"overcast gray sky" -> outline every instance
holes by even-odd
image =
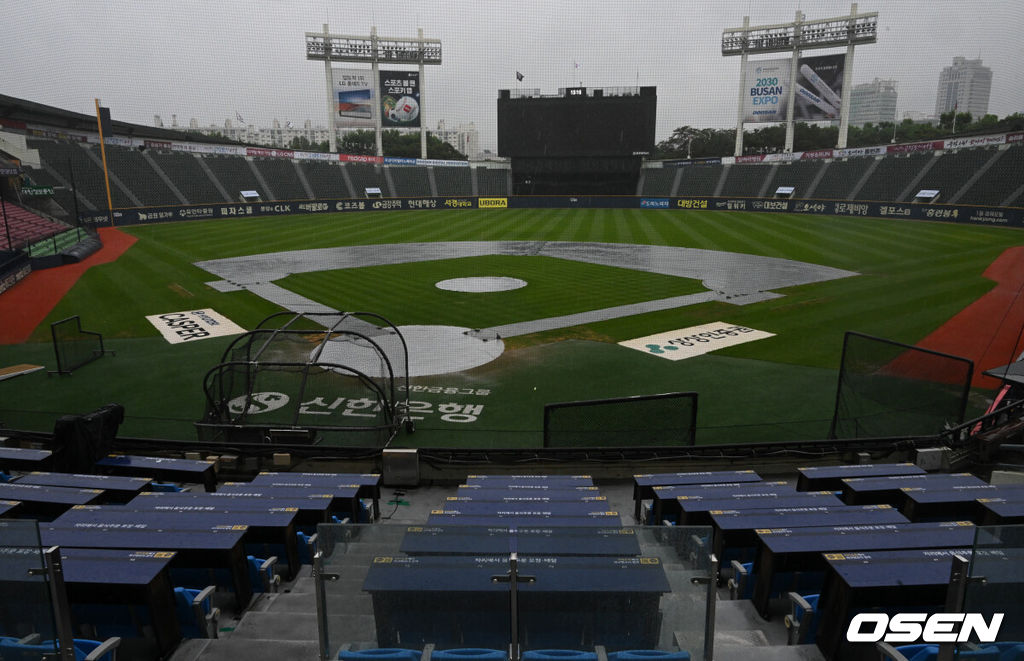
[[[156,113],[169,125],[172,113],[185,125],[194,116],[203,126],[240,115],[248,122],[268,126],[272,120],[326,124],[326,95],[323,64],[305,60],[304,33],[329,24],[333,34],[368,35],[372,24],[382,36],[415,37],[417,27],[443,42],[443,65],[426,68],[423,111],[429,128],[443,118],[449,127],[473,120],[480,131],[482,148],[496,149],[496,90],[518,86],[555,93],[559,87],[581,83],[588,86],[657,85],[659,142],[679,126],[726,127],[735,125],[740,58],[720,55],[722,29],[740,26],[746,14],[754,26],[791,21],[798,8],[811,20],[849,14],[850,3],[831,0],[409,0],[402,2],[383,0],[77,0],[7,0],[0,35],[4,50],[1,93],[76,111],[93,114],[95,97],[111,108],[113,118],[150,125]],[[859,12],[879,11],[879,43],[856,48],[853,82],[868,82],[875,77],[896,79],[899,86],[899,109],[933,113],[939,71],[956,56],[981,57],[994,73],[989,111],[1000,116],[1024,110],[1024,4],[1017,0],[872,0],[858,3]],[[526,77],[521,84],[514,79],[517,69]]]

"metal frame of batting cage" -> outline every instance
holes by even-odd
[[[47,372],[50,374],[71,375],[73,371],[107,354],[115,355],[115,351],[105,350],[102,334],[94,331],[86,331],[81,328],[81,322],[79,314],[51,323],[51,334],[57,362],[57,370]],[[75,333],[80,336],[91,336],[98,339],[99,349],[92,349],[90,357],[73,365],[67,365],[67,355],[62,360],[61,342],[58,338],[58,327],[75,322]],[[63,340],[67,342],[73,342],[79,340]]]

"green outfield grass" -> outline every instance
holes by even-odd
[[[219,293],[203,283],[218,279],[192,264],[201,260],[307,248],[433,241],[539,240],[658,244],[782,257],[855,271],[862,275],[784,290],[784,297],[742,307],[716,302],[509,339],[501,359],[464,373],[414,379],[414,394],[435,408],[402,443],[426,446],[504,446],[538,444],[543,403],[691,389],[700,393],[699,438],[702,442],[737,442],[822,437],[827,431],[844,331],[855,330],[913,345],[993,286],[981,273],[1007,248],[1024,244],[1024,233],[1013,229],[877,219],[729,212],[559,209],[378,212],[172,223],[124,228],[140,240],[116,262],[90,269],[24,345],[0,347],[0,365],[32,361],[52,367],[48,323],[79,313],[87,329],[101,331],[118,352],[62,379],[38,374],[0,382],[0,422],[48,430],[59,413],[83,412],[115,400],[127,406],[123,435],[194,439],[191,424],[203,411],[202,375],[215,364],[228,339],[167,346],[144,316],[209,306],[248,329],[278,308],[247,292]],[[486,257],[300,274],[277,283],[335,308],[373,310],[400,324],[446,324],[481,327],[702,291],[700,282],[548,258]],[[675,363],[617,346],[614,342],[715,321],[726,321],[772,332],[777,336]],[[434,289],[437,280],[472,275],[506,275],[529,281],[524,289],[490,294],[462,294]],[[485,405],[475,423],[442,422],[436,408],[445,402],[445,389],[487,391],[488,395],[450,396],[459,403]],[[976,394],[973,410],[983,405],[985,392]]]

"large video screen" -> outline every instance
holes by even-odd
[[[649,156],[654,149],[657,96],[654,88],[644,88],[640,95],[618,96],[595,96],[593,90],[573,88],[560,97],[505,98],[498,96],[498,154],[505,157]]]

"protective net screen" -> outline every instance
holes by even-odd
[[[58,367],[57,371],[63,374],[68,374],[103,355],[104,351],[102,337],[99,333],[82,330],[79,316],[77,315],[51,324],[51,332]]]
[[[695,444],[697,393],[669,393],[656,395],[588,401],[549,404],[545,406],[544,425],[544,447],[619,447],[686,446]]]
[[[845,338],[836,403],[830,434],[830,438],[875,438],[897,436],[931,435],[962,422],[974,366],[970,360],[848,331]]]

